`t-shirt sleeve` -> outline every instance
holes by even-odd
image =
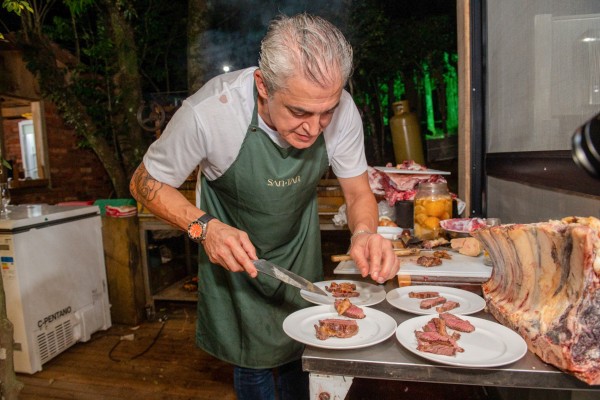
[[[181,106],[172,117],[161,136],[150,146],[143,159],[144,165],[151,176],[157,180],[177,188],[185,181],[206,156],[206,146],[202,142],[203,127],[193,108],[188,102],[184,101]]]
[[[344,92],[344,98],[340,105],[338,112],[331,125],[332,131],[326,132],[329,136],[325,138],[329,141],[327,147],[331,166],[334,173],[337,177],[348,178],[358,176],[367,170],[367,163],[365,153],[363,127],[361,118],[357,108],[349,93]]]

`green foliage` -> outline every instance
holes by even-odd
[[[385,146],[388,121],[393,112],[390,104],[406,97],[423,124],[428,126],[432,133],[445,132],[447,114],[446,103],[450,102],[443,93],[447,85],[457,85],[456,80],[447,79],[456,68],[456,15],[446,10],[433,14],[431,8],[436,1],[420,1],[398,0],[391,2],[383,0],[353,0],[348,35],[355,51],[355,71],[352,78],[353,96],[363,115],[365,134],[375,140],[380,149],[378,155],[385,157]],[[389,160],[378,160],[375,162],[384,162]]]
[[[28,12],[33,13],[33,10],[30,5],[28,1],[22,0],[3,0],[2,7],[6,9],[8,12],[12,12],[20,16],[24,10]]]
[[[0,155],[0,158],[2,166],[3,166],[9,169],[13,169],[12,168],[11,164]]]
[[[92,6],[94,5],[94,0],[63,0],[64,3],[68,8],[73,15],[77,16],[82,14],[86,11]]]
[[[12,12],[20,16],[23,11],[31,12],[32,14],[33,10],[28,1],[20,0],[3,0],[2,8],[3,6],[8,12]],[[2,166],[8,169],[12,169],[11,164],[3,157],[0,152],[0,162]],[[0,32],[0,39],[5,38]]]

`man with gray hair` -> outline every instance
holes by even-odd
[[[324,19],[306,14],[290,17],[280,16],[272,22],[262,43],[259,66],[225,74],[212,79],[182,104],[160,137],[149,149],[131,181],[131,194],[158,217],[188,232],[190,238],[200,243],[197,344],[207,352],[234,365],[234,386],[239,399],[274,399],[277,391],[279,399],[308,398],[308,381],[300,363],[303,346],[283,333],[282,322],[290,314],[309,305],[300,295],[299,290],[257,273],[252,260],[264,258],[314,282],[323,279],[316,187],[330,165],[344,193],[349,228],[352,232],[350,252],[363,276],[382,283],[396,276],[399,265],[390,242],[377,234],[378,208],[368,180],[361,118],[351,96],[344,88],[352,70],[352,49],[340,31]],[[199,165],[197,205],[191,205],[177,189]]]

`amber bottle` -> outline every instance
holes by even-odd
[[[425,165],[420,127],[416,114],[410,111],[408,99],[392,103],[394,114],[390,121],[390,127],[391,131],[396,163],[399,164],[406,160],[412,160],[421,165]]]

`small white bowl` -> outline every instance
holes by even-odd
[[[402,233],[404,229],[400,227],[395,227],[379,226],[377,229],[377,233],[381,234],[384,238],[392,240],[396,240],[400,238]]]

